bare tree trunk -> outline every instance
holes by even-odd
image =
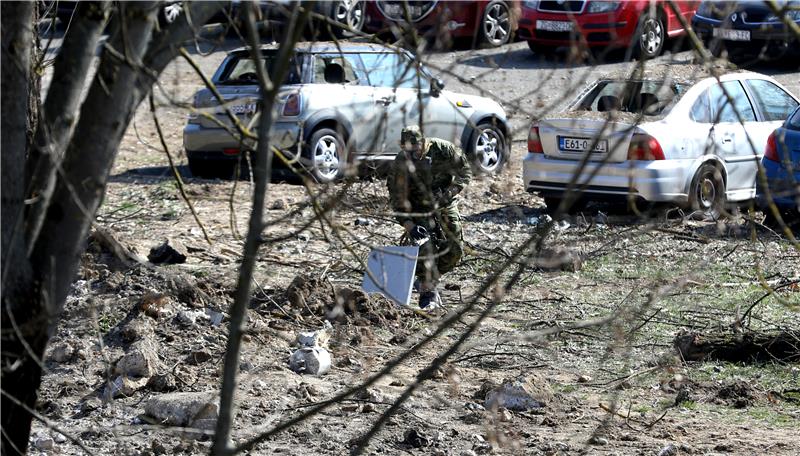
[[[69,131],[86,73],[76,73],[64,80],[65,86],[55,85],[51,107],[56,112],[47,114],[46,121],[63,120],[60,150],[51,150],[54,156],[65,156],[62,166],[50,159],[44,166],[42,182],[54,182],[52,197],[41,210],[41,229],[29,236],[29,246],[22,228],[29,226],[24,215],[27,105],[31,39],[32,2],[3,2],[2,7],[2,199],[2,276],[2,338],[2,454],[24,453],[28,441],[32,416],[28,411],[34,407],[42,372],[41,359],[73,280],[89,227],[102,200],[108,177],[122,137],[137,107],[150,90],[158,75],[178,53],[181,44],[193,36],[196,24],[202,24],[222,6],[220,2],[198,2],[190,4],[186,10],[193,23],[180,19],[158,33],[153,33],[157,8],[156,2],[121,3],[117,32],[109,39],[86,98],[80,107],[80,117],[69,139]],[[91,56],[86,54],[86,48],[95,49],[95,24],[67,41],[61,50],[66,67],[75,62],[88,66]],[[59,111],[59,96],[66,96],[69,102]],[[61,67],[62,75],[74,69]]]
[[[26,408],[34,408],[41,369],[37,362],[43,351],[46,339],[38,336],[35,330],[38,322],[31,326],[24,323],[31,320],[31,305],[32,271],[25,255],[25,241],[22,230],[25,190],[25,165],[27,138],[27,123],[29,118],[28,97],[30,78],[30,59],[32,44],[33,2],[5,2],[1,4],[2,28],[2,80],[0,90],[2,94],[1,139],[2,189],[2,389],[2,437],[0,447],[2,454],[23,454],[26,450],[29,432],[30,415]],[[8,395],[16,398],[19,404],[9,400]]]

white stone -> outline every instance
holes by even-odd
[[[505,380],[502,385],[494,389],[486,394],[485,403],[486,409],[493,410],[504,408],[509,410],[522,411],[544,407],[548,401],[552,399],[552,393],[544,380],[516,379],[514,380]]]
[[[150,340],[145,339],[133,343],[130,347],[125,355],[118,361],[115,369],[118,374],[130,377],[144,377],[148,378],[154,375],[158,371],[159,365],[159,360],[155,346]]]
[[[219,413],[218,399],[214,393],[192,393],[181,392],[161,395],[149,400],[145,407],[145,414],[154,418],[162,424],[171,426],[194,427],[206,430],[213,430]]]
[[[303,373],[313,375],[322,375],[329,371],[331,366],[331,358],[330,354],[326,349],[319,347],[305,347],[297,350],[292,354],[289,360],[289,366],[292,371],[299,373]]]

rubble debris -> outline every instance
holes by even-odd
[[[188,256],[188,252],[183,244],[179,241],[173,238],[169,238],[159,245],[152,248],[151,249],[147,257],[150,262],[156,264],[180,264],[185,263]]]
[[[547,403],[552,400],[552,393],[548,383],[543,379],[536,377],[530,377],[526,379],[519,378],[512,380],[506,380],[498,387],[488,392],[485,399],[485,409],[490,410],[504,408],[515,411],[523,411],[545,407]]]
[[[291,356],[289,360],[289,366],[291,370],[297,373],[315,375],[322,375],[328,372],[331,366],[331,358],[330,354],[325,348],[319,347],[304,347],[295,351]]]
[[[151,293],[153,292],[143,295],[139,303],[139,310],[149,317],[156,319],[166,315],[166,307],[169,303],[169,299],[168,295],[161,293]]]
[[[365,218],[359,217],[355,219],[354,225],[357,226],[369,226],[370,224],[370,220]]]
[[[722,386],[717,393],[717,398],[723,402],[736,408],[745,408],[752,405],[756,399],[756,393],[751,385],[744,381],[739,380]]]
[[[571,249],[563,248],[556,248],[554,249],[543,249],[535,260],[535,266],[544,271],[556,271],[575,272],[581,270],[583,263],[583,256],[578,252]]]
[[[209,392],[178,392],[165,394],[151,398],[145,406],[145,414],[155,419],[158,423],[169,426],[192,427],[207,430],[214,430],[219,411],[218,406],[218,399],[215,393]]]
[[[137,391],[145,387],[149,382],[149,377],[131,377],[124,375],[119,375],[107,385],[104,391],[104,396],[106,400],[110,400],[122,396],[128,397],[133,395]]]
[[[192,327],[196,325],[198,320],[204,320],[208,319],[208,315],[202,311],[198,311],[182,310],[176,315],[176,319],[179,324],[184,327]]]
[[[209,350],[201,348],[195,349],[190,352],[187,357],[187,363],[191,365],[198,365],[206,362],[212,359],[214,357]]]
[[[800,331],[786,331],[774,333],[748,331],[741,333],[703,334],[691,332],[684,332],[676,336],[673,342],[675,348],[683,359],[692,361],[715,360],[734,362],[763,362],[780,361],[795,362],[800,360],[800,349],[796,343],[800,336]]]
[[[74,359],[77,353],[75,347],[71,344],[67,342],[61,342],[53,347],[50,356],[51,360],[57,363],[65,363],[70,361]]]
[[[432,443],[431,439],[419,431],[413,428],[406,431],[404,435],[404,439],[401,443],[409,446],[413,448],[421,448],[430,446]]]
[[[166,392],[175,391],[177,388],[175,377],[172,373],[166,373],[164,374],[157,374],[151,377],[147,382],[146,387],[153,391],[158,392]]]
[[[299,332],[297,335],[296,342],[299,347],[326,347],[330,337],[330,330],[333,326],[326,320],[324,328],[314,331]]]
[[[125,354],[117,363],[114,370],[118,374],[129,377],[144,377],[149,378],[157,373],[160,364],[155,345],[148,339],[143,339],[133,343]]]

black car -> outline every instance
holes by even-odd
[[[726,52],[730,58],[741,63],[750,63],[759,60],[777,60],[787,57],[800,58],[800,44],[795,34],[785,24],[784,20],[788,20],[800,25],[800,1],[776,1],[779,12],[774,11],[766,1],[702,1],[692,21],[692,27],[697,35],[701,38],[714,55],[718,56]]]

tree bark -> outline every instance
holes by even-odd
[[[733,362],[767,362],[774,361],[795,362],[800,361],[800,331],[786,331],[774,333],[748,332],[733,334],[707,334],[691,333],[678,335],[674,340],[674,346],[684,360],[694,361],[715,360]]]
[[[44,348],[44,340],[37,336],[36,328],[41,326],[41,322],[34,319],[32,326],[23,323],[31,318],[30,311],[32,272],[25,255],[25,241],[23,233],[23,219],[25,188],[25,160],[27,153],[27,125],[29,118],[30,58],[33,39],[32,26],[34,2],[4,2],[0,5],[2,21],[2,54],[0,58],[2,102],[0,160],[2,168],[2,255],[2,398],[0,402],[2,409],[0,448],[2,454],[20,454],[25,453],[29,434],[30,415],[26,409],[34,407],[39,380],[38,376],[26,382],[31,374],[41,370],[37,362]],[[10,400],[8,395],[16,398],[20,405]]]

